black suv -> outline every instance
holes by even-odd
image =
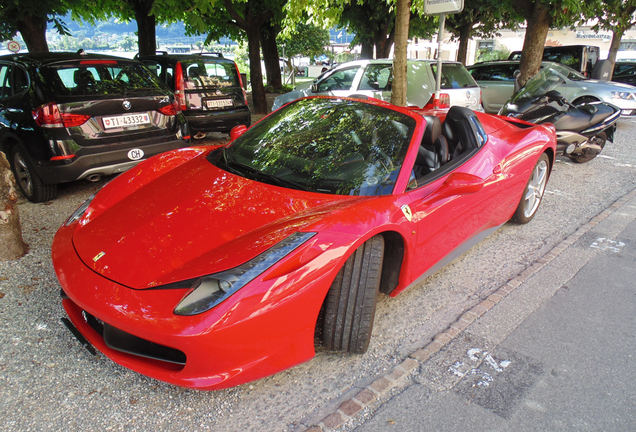
[[[34,203],[54,199],[57,193],[57,184],[86,178],[95,182],[100,176],[123,172],[149,156],[188,145],[190,141],[189,127],[171,91],[154,76],[144,65],[137,61],[108,56],[79,53],[44,53],[0,56],[0,150],[7,154],[19,186],[25,196]]]
[[[236,65],[232,60],[224,58],[221,53],[187,54],[169,54],[165,52],[160,52],[154,55],[137,57],[164,82],[173,91],[182,111],[185,115],[196,138],[202,138],[206,132],[219,132],[228,133],[235,126],[240,125],[251,126],[251,116],[241,78]]]

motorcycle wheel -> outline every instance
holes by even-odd
[[[587,148],[583,153],[567,155],[571,160],[577,163],[583,163],[588,162],[597,156],[600,152],[596,152]],[[598,134],[592,137],[589,141],[600,146],[602,150],[604,148],[607,138],[605,132],[599,132]]]

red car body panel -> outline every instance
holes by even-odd
[[[205,156],[215,148],[206,147],[177,150],[152,158],[118,177],[102,189],[79,221],[62,227],[55,236],[52,253],[54,266],[66,296],[62,302],[73,324],[96,348],[121,365],[175,385],[218,390],[267,376],[307,360],[314,356],[314,332],[319,311],[335,275],[349,256],[368,239],[380,233],[397,233],[405,246],[398,282],[391,295],[398,295],[460,247],[488,230],[501,225],[512,217],[531,172],[541,154],[547,152],[553,158],[555,150],[555,133],[549,126],[516,127],[502,118],[476,113],[490,137],[475,155],[416,189],[406,190],[426,123],[425,119],[409,110],[382,103],[374,103],[405,113],[418,121],[392,195],[381,196],[340,196],[286,189],[246,179],[212,166]],[[191,290],[185,289],[156,289],[161,285],[219,272],[243,264],[294,232],[317,232],[315,236],[209,312],[191,316],[174,315],[173,310]],[[137,337],[182,351],[188,359],[183,366],[123,353],[108,346],[83,316],[82,311]],[[409,221],[401,207],[408,206],[413,214]]]

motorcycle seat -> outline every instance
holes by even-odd
[[[557,119],[553,124],[557,130],[567,130],[575,132],[580,132],[602,122],[614,113],[614,109],[606,104],[601,103],[599,104],[588,104],[577,107],[572,107],[562,116]]]

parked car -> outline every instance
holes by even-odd
[[[315,80],[311,87],[300,89],[280,95],[275,99],[272,109],[273,111],[292,101],[303,97],[315,95],[328,95],[343,96],[362,95],[390,102],[393,75],[392,70],[393,64],[392,60],[385,59],[377,60],[361,60],[344,63],[326,72]],[[462,64],[457,62],[444,62],[442,68],[442,78],[440,99],[443,107],[462,106],[481,111],[479,86],[466,70]],[[430,60],[408,60],[407,79],[407,105],[423,108],[432,100],[436,86],[436,78],[437,62]]]
[[[19,187],[26,198],[35,203],[54,199],[57,193],[57,184],[82,179],[96,180],[101,176],[123,172],[149,156],[188,145],[190,141],[190,132],[186,121],[170,90],[139,62],[115,57],[80,53],[36,53],[1,56],[0,61],[0,149],[7,154]]]
[[[636,87],[622,83],[587,79],[579,73],[568,67],[558,63],[548,62],[542,62],[542,68],[549,65],[561,78],[561,82],[555,89],[575,105],[585,102],[601,101],[616,105],[621,109],[621,115],[626,116],[636,114]],[[519,69],[519,61],[495,61],[479,63],[468,67],[469,71],[482,89],[482,102],[484,110],[489,113],[497,113],[514,93],[514,72]]]
[[[543,56],[543,61],[554,62],[560,63],[571,68],[589,78],[592,78],[592,72],[596,63],[600,57],[600,49],[598,46],[576,45],[568,45],[564,46],[548,46],[544,47]],[[514,51],[509,55],[508,60],[521,61],[521,51]]]
[[[552,125],[532,125],[513,118],[498,117],[455,106],[438,117],[418,115],[410,109],[376,101],[353,98],[311,97],[292,102],[247,129],[239,125],[231,134],[236,140],[225,146],[192,148],[160,155],[113,180],[80,207],[58,230],[52,245],[52,260],[62,288],[62,302],[68,316],[67,325],[115,362],[156,379],[187,387],[219,389],[262,378],[313,358],[315,337],[319,333],[325,349],[363,354],[370,343],[378,292],[395,296],[432,273],[511,219],[526,224],[537,214],[555,157],[555,133]]]
[[[169,54],[165,52],[160,52],[154,55],[143,56],[137,57],[146,65],[174,92],[178,102],[192,129],[194,138],[203,138],[207,132],[219,132],[228,133],[235,125],[244,125],[249,127],[251,123],[251,114],[248,106],[246,94],[238,68],[234,61],[224,58],[221,53],[185,54]]]
[[[636,61],[619,61],[615,63],[612,79],[612,81],[621,82],[632,85],[636,84]]]

